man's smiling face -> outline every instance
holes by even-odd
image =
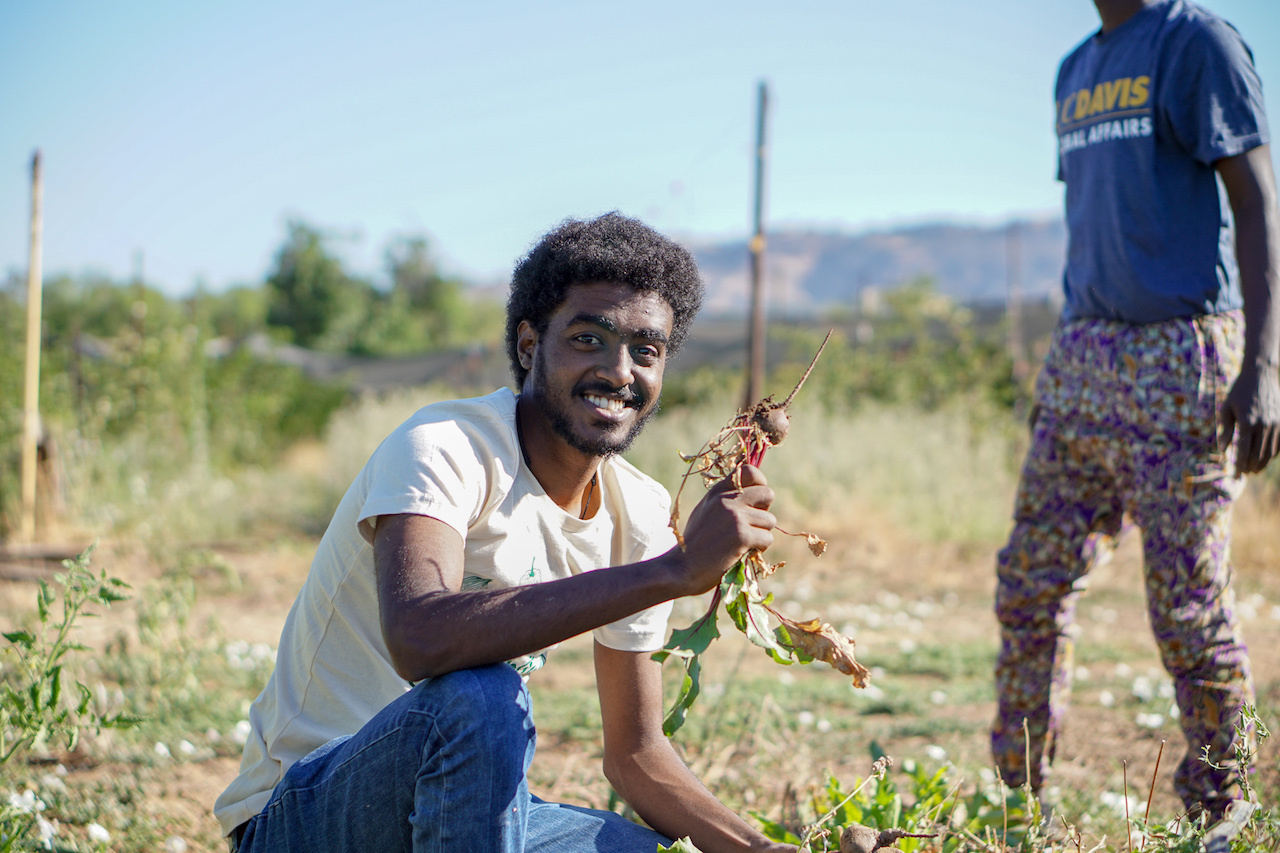
[[[597,282],[570,287],[565,299],[548,320],[546,331],[539,335],[526,323],[521,325],[520,357],[529,371],[521,391],[556,434],[578,452],[599,457],[625,452],[651,415],[657,411],[673,317],[671,306],[659,294],[638,292],[625,285]]]

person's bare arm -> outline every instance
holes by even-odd
[[[1222,442],[1227,447],[1235,434],[1237,455],[1236,469],[1239,474],[1260,472],[1280,451],[1280,211],[1269,146],[1260,146],[1243,154],[1216,161],[1215,167],[1227,192],[1234,218],[1236,247],[1246,324],[1242,371],[1229,392],[1222,411]]]
[[[374,555],[382,632],[396,672],[411,682],[450,671],[503,661],[534,652],[662,602],[712,589],[731,564],[749,548],[765,549],[772,541],[773,516],[766,510],[774,497],[758,469],[743,467],[739,489],[728,478],[711,489],[691,515],[685,531],[685,546],[641,563],[588,572],[554,581],[500,590],[460,591],[463,575],[463,541],[456,531],[436,519],[414,515],[379,516],[374,535]]]
[[[713,796],[679,757],[662,731],[663,708],[660,664],[652,660],[651,653],[622,652],[595,643],[595,665],[604,732],[604,773],[617,792],[653,829],[673,839],[688,836],[704,853],[727,853],[731,851],[796,851],[793,846],[771,842]]]

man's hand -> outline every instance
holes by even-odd
[[[1236,475],[1260,472],[1275,455],[1280,455],[1280,377],[1277,372],[1280,355],[1280,209],[1269,149],[1265,144],[1244,153],[1217,161],[1215,167],[1229,198],[1235,223],[1236,249],[1245,322],[1242,371],[1227,395],[1220,417],[1222,447],[1236,441]]]
[[[1234,438],[1236,444],[1236,475],[1261,472],[1273,458],[1280,455],[1280,373],[1274,365],[1246,362],[1226,398],[1220,415],[1221,431],[1219,437],[1222,448],[1227,449]]]
[[[685,528],[683,556],[684,582],[688,584],[687,595],[696,595],[714,588],[728,569],[749,550],[764,550],[772,544],[776,519],[768,510],[774,498],[773,490],[768,487],[763,473],[755,466],[743,465],[733,474],[713,486],[693,511]]]

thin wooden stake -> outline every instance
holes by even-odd
[[[751,308],[748,330],[748,353],[747,380],[743,410],[747,410],[761,397],[765,367],[765,340],[766,332],[763,277],[765,242],[763,219],[766,148],[766,119],[768,96],[766,82],[760,81],[758,89],[758,96],[753,217],[754,221],[753,235],[750,242]]]
[[[1127,845],[1127,850],[1132,853],[1132,837],[1129,808],[1127,780],[1127,759],[1122,761],[1122,766],[1123,782],[1124,786],[1123,790],[1125,810]]]
[[[38,149],[32,158],[32,192],[29,259],[27,286],[27,314],[24,389],[23,441],[21,451],[21,511],[19,535],[23,542],[35,541],[35,522],[37,467],[37,446],[40,427],[39,410],[39,392],[42,294],[42,180],[41,155]]]
[[[1166,741],[1162,738],[1160,745],[1154,770],[1152,776],[1151,785],[1149,790],[1148,803],[1144,815],[1144,825],[1149,827],[1149,815],[1154,794],[1154,789],[1163,752]]]

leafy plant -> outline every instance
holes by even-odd
[[[760,814],[752,814],[761,823],[763,833],[771,840],[798,845],[803,851],[823,851],[845,849],[840,838],[847,833],[859,831],[877,839],[880,847],[891,845],[904,852],[927,851],[946,853],[974,850],[1043,850],[1040,807],[1028,790],[1012,790],[1000,785],[960,797],[960,784],[952,780],[949,764],[931,771],[915,761],[904,762],[903,771],[911,793],[905,798],[891,772],[892,760],[873,742],[870,749],[874,759],[870,775],[847,788],[833,776],[813,794],[808,804],[813,818],[809,821],[773,821]],[[876,847],[874,839],[868,849]]]
[[[819,619],[800,622],[787,618],[771,606],[772,594],[765,594],[758,583],[780,567],[767,563],[758,551],[750,551],[726,572],[705,615],[688,628],[675,631],[665,647],[652,656],[660,663],[673,656],[681,661],[686,669],[676,701],[664,720],[664,733],[670,736],[683,725],[689,710],[700,693],[700,656],[720,634],[716,622],[721,602],[736,628],[781,664],[806,663],[821,659],[852,678],[855,686],[865,686],[870,672],[855,660],[852,641]],[[697,473],[708,484],[735,474],[743,464],[758,466],[769,448],[781,443],[789,430],[788,409],[826,346],[826,339],[789,396],[780,404],[768,397],[735,416],[698,454],[682,458],[690,464],[684,480]],[[812,553],[822,555],[827,544],[814,534],[804,534]],[[679,491],[673,503],[671,526],[683,546],[678,527]],[[770,615],[780,623],[770,630]]]
[[[91,547],[73,560],[63,561],[64,572],[53,575],[58,590],[41,579],[37,595],[37,625],[34,630],[21,629],[2,634],[9,644],[3,650],[4,667],[0,681],[0,767],[33,745],[62,740],[68,750],[74,749],[82,731],[134,727],[141,719],[127,714],[106,715],[95,708],[91,689],[68,673],[68,655],[88,648],[70,638],[79,619],[96,615],[85,608],[95,605],[106,607],[126,599],[127,583],[89,570]],[[34,849],[48,839],[38,812],[42,803],[32,794],[13,798],[0,809],[0,851]],[[41,838],[31,839],[33,829]]]

